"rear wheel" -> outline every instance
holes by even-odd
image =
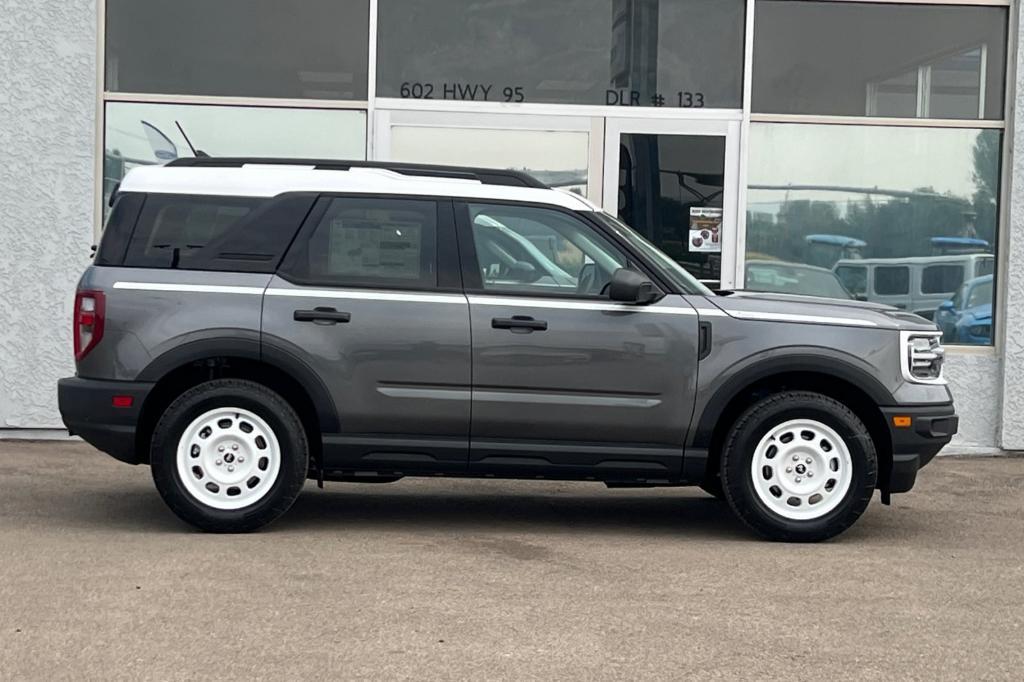
[[[866,509],[874,490],[877,476],[877,453],[864,424],[852,410],[834,399],[817,393],[794,391],[780,393],[764,398],[747,409],[729,430],[722,453],[721,478],[725,497],[739,518],[758,533],[771,539],[794,541],[819,541],[838,535],[852,525]]]
[[[236,379],[221,379],[203,383],[186,391],[167,408],[157,425],[152,439],[151,462],[152,474],[158,490],[167,504],[180,518],[201,529],[214,532],[242,532],[254,530],[278,518],[293,504],[307,475],[308,445],[301,422],[291,406],[275,392],[258,383]]]

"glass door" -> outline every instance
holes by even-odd
[[[373,159],[382,160],[504,169],[523,170],[550,186],[577,193],[599,203],[603,119],[591,117],[378,109],[375,115]]]
[[[623,220],[680,263],[696,277],[712,288],[734,287],[738,236],[739,120],[609,119],[606,123],[603,193],[603,207]]]

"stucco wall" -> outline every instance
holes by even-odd
[[[94,0],[0,0],[0,288],[0,427],[60,427],[56,404],[56,379],[73,371],[69,322],[74,285],[87,261],[93,237],[93,196],[96,82],[96,10]]]
[[[1002,417],[1000,443],[1004,449],[1024,450],[1024,277],[1014,275],[1005,278],[1006,284],[1002,308],[1005,312],[1004,379],[1002,390]],[[1005,245],[1008,262],[1017,264],[1017,271],[1024,263],[1024,156],[1016,152],[1012,162],[1010,180],[1010,231]],[[1024,141],[1024,50],[1018,48],[1016,67],[1016,85],[1014,95],[1015,122],[1012,132],[1014,150],[1022,150]],[[1024,11],[1020,11],[1018,19],[1018,38],[1024,34]]]
[[[944,371],[961,418],[959,432],[949,447],[949,453],[959,452],[958,448],[983,448],[990,449],[998,447],[998,437],[1000,420],[1001,366],[1000,358],[993,352],[959,351],[952,349],[947,351],[947,360]]]

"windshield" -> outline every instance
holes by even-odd
[[[753,261],[746,264],[745,289],[758,291],[818,296],[843,299],[852,299],[851,294],[842,284],[837,276],[831,271],[798,264]]]
[[[678,263],[664,253],[633,229],[617,218],[603,211],[595,211],[592,215],[634,248],[659,265],[664,272],[683,293],[705,295],[709,296],[714,295],[712,291],[694,277]]]

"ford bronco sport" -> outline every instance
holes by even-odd
[[[894,308],[864,302],[742,292],[712,292],[627,226],[576,195],[551,189],[518,172],[359,162],[202,158],[131,170],[120,186],[93,263],[81,277],[74,304],[75,377],[59,381],[59,405],[69,431],[125,463],[149,464],[158,491],[176,515],[204,531],[253,531],[288,510],[306,480],[385,482],[408,476],[455,476],[599,481],[613,487],[698,485],[726,502],[745,524],[767,538],[810,542],[836,536],[857,520],[878,488],[883,500],[912,488],[918,471],[952,438],[958,423],[943,375],[940,335],[933,323]]]

